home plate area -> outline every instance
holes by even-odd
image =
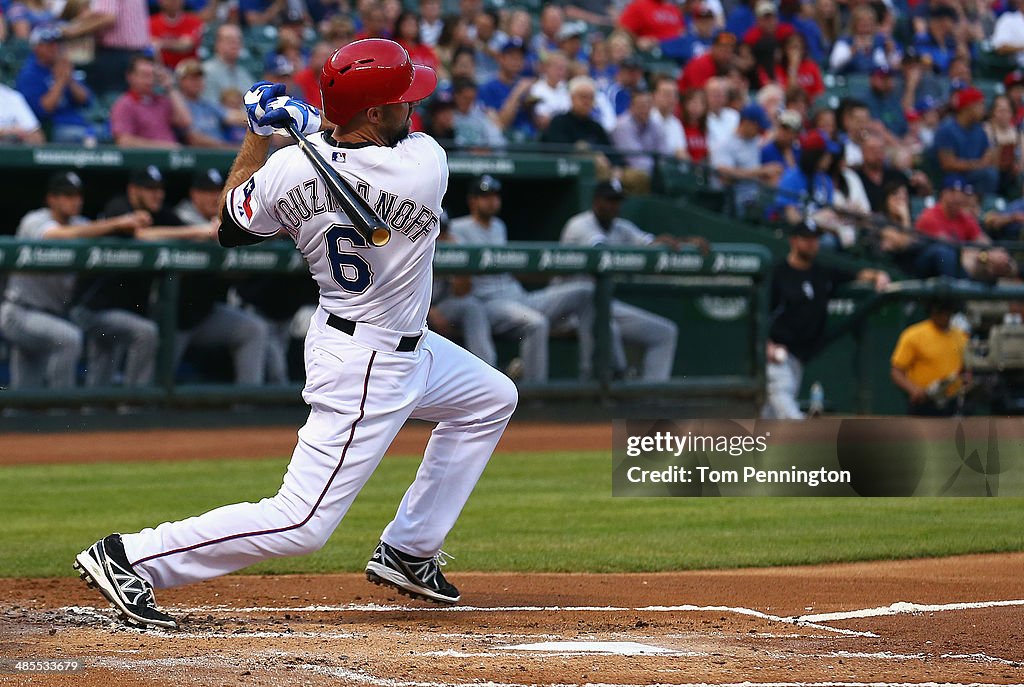
[[[81,659],[86,669],[80,673],[21,676],[0,670],[0,684],[67,685],[376,685],[382,687],[434,687],[470,685],[743,685],[747,687],[877,687],[1024,683],[1024,604],[1019,573],[1021,554],[957,559],[735,571],[614,575],[510,575],[463,573],[458,578],[466,604],[450,608],[422,604],[369,585],[359,575],[231,576],[186,588],[160,591],[158,601],[182,620],[181,630],[163,631],[125,628],[98,598],[72,580],[6,580],[3,585],[5,608],[0,619],[0,657]]]

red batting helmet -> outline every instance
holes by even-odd
[[[437,76],[431,67],[412,64],[408,52],[396,42],[385,39],[372,38],[353,42],[337,50],[323,65],[320,83],[324,115],[336,125],[346,124],[356,115],[369,108],[383,105],[419,101],[430,95],[437,85]]]

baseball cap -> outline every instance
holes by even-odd
[[[563,24],[557,35],[557,40],[565,40],[584,36],[587,32],[587,25],[582,22],[571,21]]]
[[[1024,85],[1024,71],[1018,69],[1008,73],[1004,79],[1004,86],[1008,88],[1019,85]]]
[[[932,96],[924,96],[916,101],[914,110],[923,115],[925,113],[933,110],[938,107],[938,101]]]
[[[198,190],[209,191],[219,191],[224,188],[225,182],[224,176],[218,169],[212,168],[197,171],[192,180],[191,188]]]
[[[41,25],[34,28],[31,32],[29,38],[29,45],[35,46],[41,43],[49,43],[62,41],[63,35],[62,31],[57,26],[51,26]]]
[[[958,92],[970,87],[971,85],[968,81],[961,79],[950,79],[949,84],[951,94]]]
[[[983,93],[979,89],[968,86],[953,93],[951,100],[951,106],[958,112],[978,102],[984,102],[985,98]]]
[[[503,54],[514,50],[518,50],[525,54],[527,48],[521,38],[515,37],[510,37],[502,44],[500,51]]]
[[[800,113],[792,109],[786,109],[779,114],[777,119],[780,126],[790,129],[794,131],[799,131],[802,127],[803,123],[803,119]]]
[[[164,180],[161,171],[154,165],[150,165],[146,167],[138,169],[132,171],[129,178],[129,183],[133,185],[149,188],[162,188]]]
[[[644,67],[640,59],[636,55],[632,55],[632,54],[625,57],[620,64],[620,68],[641,69]]]
[[[175,69],[175,76],[179,79],[189,76],[198,75],[204,75],[204,70],[201,63],[197,59],[191,58],[187,58],[178,63]]]
[[[428,106],[428,112],[435,113],[448,109],[455,108],[453,96],[457,85],[453,82],[452,87],[452,92],[446,91],[439,91],[431,101]],[[458,79],[458,89],[463,88],[467,86],[475,88],[475,84],[471,80],[465,79]]]
[[[714,18],[714,13],[710,7],[710,6],[702,2],[696,4],[691,11],[691,16],[695,18]]]
[[[737,41],[736,35],[731,32],[722,30],[716,33],[712,44],[719,45],[735,45]]]
[[[594,191],[594,197],[609,200],[617,200],[622,201],[625,197],[625,192],[621,182],[617,179],[612,179],[607,181],[603,181],[597,184]]]
[[[882,64],[877,66],[871,71],[871,76],[884,76],[888,77],[893,75],[893,71],[888,64]]]
[[[759,127],[762,131],[771,128],[771,123],[764,109],[758,104],[752,103],[744,107],[740,112],[740,120],[748,120],[757,123]]]
[[[842,150],[841,146],[824,135],[818,130],[814,130],[804,133],[800,138],[800,143],[801,149],[810,151],[819,150],[823,150],[831,154],[836,155],[840,154]]]
[[[269,74],[280,76],[286,76],[294,73],[294,67],[288,58],[280,54],[268,56],[265,66],[265,71]]]
[[[759,0],[755,7],[755,15],[758,17],[770,15],[776,15],[777,11],[775,3],[771,0]]]
[[[47,185],[47,193],[51,194],[62,195],[81,194],[83,190],[83,183],[80,177],[74,171],[61,171],[53,174],[49,177]]]
[[[788,232],[790,236],[813,238],[820,238],[823,232],[812,219],[808,218],[802,222],[790,226]]]
[[[961,191],[968,194],[973,194],[974,192],[973,186],[967,182],[963,176],[956,174],[951,174],[944,177],[943,180],[941,190],[952,190]]]
[[[486,174],[474,179],[471,183],[469,189],[469,195],[485,195],[491,193],[500,193],[502,189],[502,185],[500,181],[491,175]]]

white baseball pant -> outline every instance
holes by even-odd
[[[783,362],[769,362],[766,369],[767,399],[761,415],[763,419],[804,419],[805,415],[800,410],[797,398],[803,376],[803,364],[794,356],[790,353]]]
[[[311,322],[305,346],[307,380],[303,395],[311,409],[278,494],[255,503],[229,505],[192,518],[123,536],[125,551],[135,570],[159,589],[220,576],[269,558],[311,553],[324,546],[408,417],[436,422],[415,479],[381,538],[387,543],[413,556],[433,556],[438,552],[478,480],[515,408],[518,391],[509,379],[473,355],[435,333],[426,331],[413,352],[395,352],[401,334],[360,323],[351,337],[326,325],[327,313],[318,308]]]

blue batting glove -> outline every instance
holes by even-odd
[[[261,81],[253,85],[246,93],[243,98],[248,120],[248,125],[251,131],[261,136],[269,136],[273,134],[273,127],[261,126],[258,121],[265,116],[268,103],[276,98],[284,96],[286,88],[284,84]]]
[[[257,124],[261,127],[269,127],[273,129],[286,129],[290,122],[294,124],[296,129],[307,135],[317,132],[321,127],[321,116],[318,109],[300,100],[286,96],[279,96],[267,102],[265,115],[258,120]]]

